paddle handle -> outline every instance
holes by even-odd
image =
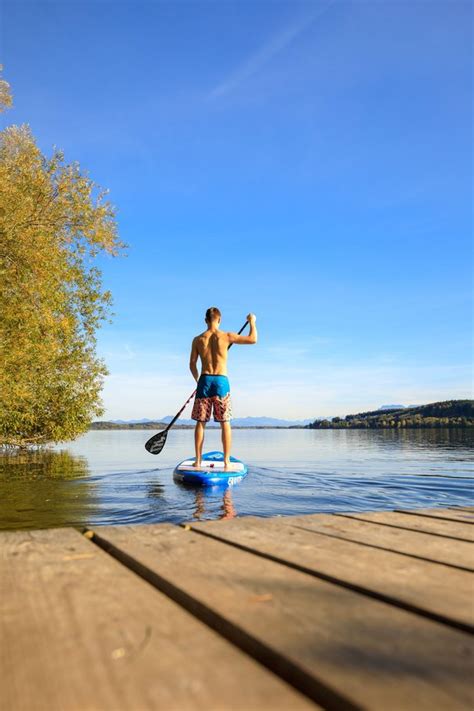
[[[165,429],[164,432],[167,432],[175,423],[179,418],[182,413],[185,409],[188,404],[192,399],[195,395],[198,389],[195,389],[183,406],[180,410],[171,421]],[[247,320],[238,332],[238,335],[240,335],[248,324]],[[228,347],[228,351],[233,344],[230,343]]]
[[[237,335],[240,335],[243,331],[249,322],[246,319],[246,321],[239,331]],[[232,342],[230,345],[229,343],[228,350],[229,350],[233,344]]]

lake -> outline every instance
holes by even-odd
[[[458,505],[473,505],[474,471],[472,465],[473,431],[466,429],[409,429],[397,430],[234,430],[233,454],[249,464],[248,477],[230,489],[214,488],[210,490],[191,488],[175,483],[172,474],[175,464],[193,453],[193,430],[172,430],[162,453],[153,457],[142,447],[153,432],[147,430],[91,431],[75,441],[46,450],[21,454],[0,455],[0,529],[168,522],[177,523],[189,520],[225,518],[248,515],[264,516]],[[221,449],[218,430],[207,432],[205,451]]]

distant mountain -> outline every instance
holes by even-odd
[[[234,418],[232,421],[232,425],[236,427],[247,427],[251,428],[260,427],[297,427],[299,426],[304,427],[308,424],[314,421],[314,419],[294,420],[288,420],[263,416],[261,417],[252,417]],[[176,423],[183,425],[194,425],[196,421],[189,419],[179,419]],[[172,416],[165,416],[159,420],[167,424],[172,421]],[[212,420],[211,420],[208,426],[220,426]]]
[[[177,422],[182,425],[194,425],[195,423],[196,422],[191,419],[180,418]],[[161,423],[162,422],[168,424],[170,423],[174,416],[166,416],[162,418],[159,418]]]
[[[252,417],[234,418],[231,424],[235,427],[249,428],[262,427],[278,428],[295,427],[303,427],[321,418],[315,418],[299,420],[290,420],[261,416],[263,417]],[[130,420],[112,420],[107,423],[118,427],[122,426],[137,429],[141,424],[147,428],[152,424],[168,425],[174,417],[170,415],[162,418],[152,419],[147,418]],[[177,420],[176,425],[187,427],[195,425],[195,421],[191,419],[181,418]],[[106,422],[95,423],[94,429],[105,428]],[[220,425],[212,420],[210,420],[208,427],[217,427]]]
[[[305,426],[314,420],[310,419],[298,420],[288,420],[269,417],[246,417],[242,418],[236,418],[232,421],[233,425],[244,427],[278,427]]]
[[[115,424],[144,424],[158,421],[153,419],[143,418],[145,419],[131,420],[111,420],[110,422],[114,423]]]
[[[122,421],[96,421],[91,423],[89,427],[90,430],[122,430],[127,429],[140,430],[144,429],[155,430],[163,429],[167,426],[163,423],[158,421],[149,420],[149,421],[133,421],[128,422]]]

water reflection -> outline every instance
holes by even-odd
[[[55,526],[85,525],[98,504],[94,485],[88,481],[89,468],[87,459],[83,456],[75,456],[66,451],[37,450],[30,452],[13,452],[0,456],[0,523],[2,528],[41,528]]]
[[[400,429],[377,430],[380,446],[391,446],[395,448],[406,448],[413,449],[414,447],[431,448],[435,447],[445,449],[456,448],[465,444],[470,434],[468,430],[458,429],[430,429],[426,428],[414,429]]]
[[[194,519],[198,521],[207,518],[230,519],[237,517],[237,513],[233,503],[231,490],[230,487],[224,490],[220,489],[221,494],[216,494],[211,498],[209,495],[210,492],[204,489],[196,489],[195,494],[195,503],[193,515]],[[216,508],[216,499],[220,499],[220,495],[222,499],[219,512],[216,516],[211,515]],[[212,504],[212,506],[206,506],[206,504]]]
[[[153,482],[148,485],[147,491],[147,495],[152,499],[161,499],[165,494],[165,486],[158,482]]]
[[[89,474],[88,462],[85,456],[74,455],[67,451],[57,451],[45,448],[28,451],[7,451],[0,456],[0,476],[7,476],[11,479],[17,477],[33,479],[42,477],[67,479],[80,477]]]
[[[91,431],[76,441],[54,449],[18,454],[0,454],[0,528],[5,529],[74,525],[133,524],[162,522],[179,523],[197,519],[214,519],[248,515],[268,516],[326,512],[359,511],[473,504],[473,473],[471,464],[474,435],[473,430],[435,429],[423,430],[236,430],[234,434],[234,452],[249,465],[249,476],[231,489],[202,489],[176,484],[173,479],[173,466],[192,450],[192,431],[180,430],[170,432],[165,449],[157,458],[143,450],[150,431]],[[209,431],[207,445],[209,450],[220,449],[219,432]]]

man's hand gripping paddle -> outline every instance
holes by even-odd
[[[179,411],[173,418],[166,428],[154,435],[146,442],[145,446],[146,450],[152,454],[159,454],[162,450],[166,442],[168,432],[178,419],[188,404],[196,394],[196,388],[191,395]],[[247,320],[237,334],[240,335],[248,324]],[[228,349],[233,345],[229,344]]]

